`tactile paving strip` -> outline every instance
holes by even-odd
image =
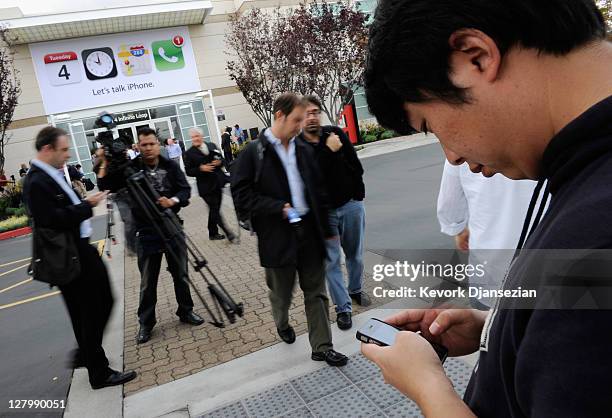
[[[365,397],[355,386],[351,386],[309,404],[308,407],[316,417],[350,418],[361,417],[369,417],[380,412],[374,403]]]
[[[288,382],[272,388],[244,399],[243,403],[247,410],[250,416],[260,418],[273,417],[300,407],[305,405]]]
[[[330,367],[325,367],[314,372],[304,375],[292,380],[291,383],[301,398],[307,403],[311,402],[337,391],[350,385],[350,383],[336,368]]]
[[[349,361],[347,365],[341,368],[340,371],[354,383],[362,380],[380,375],[380,369],[373,363],[367,359],[360,353],[349,357]]]
[[[424,418],[420,410],[416,403],[411,400],[407,399],[384,410],[385,415],[390,418]]]
[[[453,358],[448,358],[444,365],[445,371],[447,375],[452,382],[455,390],[461,397],[463,397],[471,376],[473,370],[472,366],[464,362],[464,361]]]
[[[384,409],[407,399],[404,395],[392,386],[385,383],[383,377],[380,375],[372,379],[366,379],[359,382],[356,385],[361,391],[381,409]]]
[[[240,402],[234,403],[207,413],[198,418],[244,418],[248,416],[246,411]]]
[[[314,417],[307,407],[303,407],[289,412],[278,417],[279,418],[312,418]]]

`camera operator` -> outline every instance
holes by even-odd
[[[33,278],[59,287],[70,317],[78,348],[72,360],[73,368],[87,366],[91,387],[95,389],[123,384],[137,377],[134,371],[121,372],[110,369],[102,344],[103,335],[113,304],[113,300],[107,270],[96,248],[88,244],[92,229],[89,219],[93,214],[92,209],[106,197],[106,193],[96,193],[82,201],[65,180],[62,168],[70,158],[68,134],[61,129],[49,126],[38,132],[35,142],[37,154],[25,178],[23,195],[28,212],[32,218],[34,231],[33,240]],[[77,253],[78,262],[64,262]],[[66,245],[57,246],[63,240]],[[49,240],[57,245],[48,245]]]
[[[135,223],[138,264],[141,275],[140,300],[138,311],[140,327],[137,338],[137,344],[146,343],[151,337],[152,329],[156,323],[155,308],[157,297],[157,284],[163,255],[165,254],[169,270],[173,278],[178,309],[176,313],[181,322],[200,326],[204,321],[201,317],[193,312],[193,304],[188,283],[186,279],[188,273],[186,248],[184,242],[173,247],[181,261],[180,264],[167,252],[163,244],[163,239],[159,236],[142,211],[132,202],[131,208]],[[141,155],[129,162],[129,167],[137,171],[143,171],[161,197],[157,202],[160,208],[170,208],[176,213],[183,207],[189,205],[190,187],[183,172],[175,162],[160,156],[160,144],[154,129],[144,128],[138,131],[138,143]],[[98,174],[98,185],[100,189],[115,189],[125,181],[125,174],[121,172],[106,174],[107,162],[103,156]]]
[[[222,190],[227,182],[227,177],[221,168],[223,164],[223,160],[215,144],[208,142],[204,142],[202,131],[198,128],[191,128],[189,132],[192,142],[192,147],[185,152],[184,159],[185,169],[188,176],[192,177],[196,177],[198,190],[199,194],[209,207],[208,228],[210,240],[222,240],[226,238],[232,243],[236,236],[230,231],[220,213],[222,198]],[[219,234],[218,227],[222,229],[226,235]]]

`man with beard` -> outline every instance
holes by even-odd
[[[318,165],[324,180],[330,204],[329,223],[336,238],[326,241],[327,258],[326,269],[327,282],[336,311],[338,327],[343,330],[350,329],[352,325],[352,304],[351,299],[361,306],[368,306],[371,302],[368,296],[363,290],[363,241],[365,226],[365,211],[363,201],[365,194],[365,188],[362,177],[364,171],[352,144],[341,128],[334,126],[321,126],[321,104],[317,96],[305,96],[306,108],[305,128],[300,136],[314,148]],[[341,265],[341,250],[344,251],[348,276],[348,289],[345,285]]]

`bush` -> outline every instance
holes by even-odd
[[[7,209],[12,208],[17,208],[21,206],[22,200],[22,194],[21,187],[17,186],[7,186],[2,194],[0,194],[0,220],[8,216]]]
[[[367,135],[364,137],[364,141],[365,143],[374,142],[378,140],[378,138],[374,135],[373,135],[369,134],[371,135]]]
[[[14,216],[4,220],[0,222],[0,233],[28,226],[28,217],[24,215],[20,216]]]
[[[392,131],[385,131],[380,135],[380,139],[383,140],[392,138],[398,136]]]
[[[14,216],[18,217],[21,216],[26,215],[26,211],[25,207],[21,206],[17,208],[7,208],[5,211],[6,215],[10,216]]]

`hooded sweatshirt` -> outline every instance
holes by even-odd
[[[592,294],[608,310],[570,309],[576,306],[575,288],[584,289],[585,270],[567,272],[580,263],[586,254],[612,249],[612,96],[593,106],[561,130],[551,141],[545,151],[541,163],[541,177],[530,205],[519,246],[504,283],[504,289],[530,288],[537,289],[538,297],[526,310],[519,300],[501,301],[490,311],[481,336],[480,357],[463,399],[478,417],[585,417],[608,416],[612,413],[612,302],[612,294],[605,287],[612,287],[609,257],[590,271],[600,280]],[[560,283],[554,301],[544,295],[551,287]],[[537,213],[534,205],[543,189],[544,195]],[[542,214],[549,196],[551,200],[544,218]],[[562,253],[563,257],[554,257],[551,250]],[[550,275],[549,266],[556,271]]]

